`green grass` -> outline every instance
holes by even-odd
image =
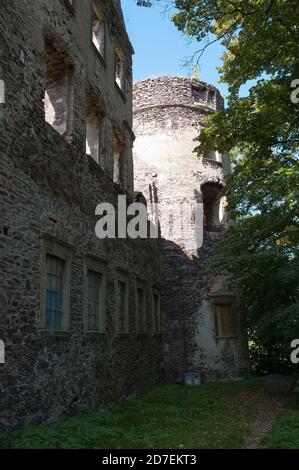
[[[261,443],[261,447],[265,448],[274,449],[299,449],[299,393],[290,398],[286,406],[287,409],[281,413],[274,423],[270,432],[266,436]]]
[[[256,392],[259,386],[258,381],[252,379],[238,382],[223,382],[204,384],[199,387],[191,387],[176,385],[166,385],[155,388],[152,392],[145,396],[120,405],[107,406],[97,411],[84,413],[59,423],[47,426],[31,426],[22,430],[0,433],[0,448],[66,448],[70,449],[79,448],[181,448],[241,448],[249,432],[249,426],[255,418],[255,405],[252,392]]]

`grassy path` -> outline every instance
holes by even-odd
[[[250,430],[250,434],[245,443],[244,449],[255,449],[259,447],[263,439],[270,431],[273,424],[280,414],[286,402],[290,395],[291,383],[288,378],[277,376],[270,376],[270,377],[263,379],[263,384],[261,388],[258,392],[258,396],[256,400],[257,408],[257,417]]]
[[[68,418],[61,422],[50,425],[30,426],[21,430],[0,433],[0,448],[43,449],[63,448],[68,449],[152,449],[156,448],[175,449],[196,449],[255,448],[260,446],[261,439],[264,447],[279,447],[282,434],[285,442],[289,442],[294,423],[299,427],[299,406],[295,418],[290,416],[286,435],[283,422],[264,438],[280,410],[288,395],[290,386],[288,381],[257,379],[251,379],[242,381],[206,383],[198,387],[188,387],[180,385],[164,385],[156,388],[144,397],[121,404],[106,406],[99,410],[82,413],[78,416]],[[291,446],[297,445],[294,437]]]

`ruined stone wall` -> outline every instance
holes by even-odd
[[[101,59],[91,43],[91,2],[87,0],[73,0],[73,9],[63,0],[17,1],[1,2],[0,31],[0,63],[5,83],[4,118],[0,120],[0,199],[1,215],[0,238],[0,337],[6,344],[6,363],[0,366],[0,426],[13,427],[32,423],[51,422],[74,413],[85,407],[96,407],[104,403],[130,397],[147,389],[161,379],[161,336],[155,333],[153,326],[152,287],[159,288],[159,251],[154,240],[99,240],[95,235],[95,207],[102,202],[110,202],[116,205],[118,196],[123,192],[120,186],[113,183],[113,127],[124,129],[129,146],[127,150],[128,178],[131,182],[127,188],[128,202],[132,201],[133,190],[131,153],[132,133],[131,58],[132,50],[121,19],[108,1],[98,1],[108,19],[106,60]],[[50,237],[71,251],[69,328],[59,331],[46,330],[40,323],[42,280],[41,243]],[[45,64],[44,57],[45,38],[49,33],[67,54],[73,65],[73,136],[61,136],[44,119]],[[83,319],[84,301],[84,264],[87,256],[104,263],[107,282],[106,295],[105,332],[86,332]],[[102,166],[85,154],[86,112],[86,90],[91,85],[104,107],[106,125],[102,142]],[[116,292],[115,285],[119,270],[127,277],[129,288],[129,334],[119,334],[116,329]],[[114,82],[114,45],[120,44],[126,56],[127,69],[125,91],[121,94]],[[142,280],[146,287],[146,333],[136,334],[136,284]]]
[[[134,130],[136,137],[134,149],[135,187],[146,195],[149,202],[157,202],[160,208],[159,219],[161,230],[161,242],[163,253],[161,270],[164,353],[164,363],[170,380],[174,381],[181,380],[183,373],[189,371],[199,371],[205,380],[220,378],[240,377],[248,369],[247,357],[246,334],[243,316],[241,299],[231,291],[225,279],[212,278],[204,274],[208,259],[214,254],[217,242],[222,239],[228,224],[225,198],[221,198],[219,206],[219,224],[214,232],[205,228],[203,244],[200,248],[195,232],[194,211],[197,203],[203,203],[203,184],[211,183],[220,188],[225,184],[225,176],[231,171],[228,156],[211,151],[211,158],[199,158],[193,151],[196,145],[194,141],[201,129],[201,119],[209,113],[223,109],[223,100],[218,90],[211,86],[196,80],[174,77],[162,77],[138,82],[134,87]],[[228,296],[234,296],[236,305],[235,325],[237,334],[232,338],[216,338],[213,308],[213,294],[221,292]],[[176,215],[169,214],[169,207],[172,211],[174,207],[178,208]],[[181,227],[187,217],[190,217],[182,233]]]

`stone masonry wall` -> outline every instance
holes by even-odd
[[[246,332],[242,308],[242,301],[239,294],[231,291],[226,279],[210,277],[205,274],[206,263],[214,253],[217,242],[222,239],[228,224],[225,198],[220,199],[219,212],[219,225],[216,231],[205,230],[203,244],[200,248],[197,242],[192,214],[197,203],[203,203],[203,184],[210,183],[220,187],[225,184],[225,175],[231,171],[228,156],[215,153],[212,159],[198,157],[193,151],[196,144],[194,140],[201,128],[199,121],[209,113],[223,109],[223,100],[218,90],[211,86],[197,80],[174,77],[162,77],[140,81],[134,85],[134,130],[136,137],[134,148],[135,185],[137,189],[145,194],[149,202],[157,202],[160,207],[160,218],[162,255],[161,282],[163,321],[164,363],[169,381],[180,381],[184,372],[196,371],[201,373],[204,380],[239,377],[248,371]],[[216,338],[212,301],[213,295],[220,292],[228,296],[234,296],[236,305],[235,323],[236,335],[231,338]],[[181,228],[187,211],[190,206],[189,223],[182,233]],[[169,214],[169,209],[181,207],[175,215]]]
[[[105,62],[91,44],[91,2],[87,0],[74,0],[72,9],[63,0],[18,1],[1,2],[0,31],[0,65],[5,83],[4,118],[0,120],[0,201],[1,213],[0,238],[0,337],[6,344],[6,363],[0,366],[0,427],[14,427],[34,423],[49,423],[75,413],[86,407],[97,407],[105,403],[131,397],[149,388],[161,379],[162,346],[161,336],[153,330],[152,288],[159,289],[159,248],[154,240],[98,240],[95,235],[95,207],[102,202],[110,202],[116,205],[118,196],[123,193],[119,185],[113,183],[113,127],[123,129],[127,140],[128,177],[127,197],[129,202],[133,200],[133,190],[131,152],[132,138],[131,56],[132,50],[120,17],[108,1],[97,2],[105,13],[107,21],[107,46]],[[69,328],[62,331],[49,331],[40,326],[42,276],[41,271],[41,242],[49,236],[71,250],[70,309]],[[43,101],[45,88],[45,69],[44,56],[45,38],[49,33],[67,54],[73,65],[73,131],[71,139],[59,135],[44,119]],[[87,256],[104,262],[107,281],[105,323],[105,332],[87,332],[84,327],[83,315],[84,291],[84,263]],[[91,85],[103,104],[106,124],[102,144],[102,167],[85,154],[86,112],[86,91]],[[119,270],[129,283],[129,334],[119,334],[116,330],[116,297],[115,284]],[[114,83],[114,44],[121,45],[127,61],[126,84],[125,90],[122,94]],[[140,280],[146,285],[146,333],[136,334],[136,284]]]

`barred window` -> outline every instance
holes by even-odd
[[[128,320],[127,297],[127,286],[126,282],[118,280],[117,285],[117,314],[118,312],[117,319],[117,328],[119,333],[128,333]]]
[[[156,333],[160,333],[161,331],[161,322],[160,303],[160,295],[158,292],[154,292],[153,297],[153,312],[154,332]]]
[[[87,329],[90,331],[98,331],[102,330],[103,322],[102,302],[103,290],[102,275],[96,272],[88,271],[88,308]]]
[[[48,329],[55,329],[57,330],[62,329],[63,320],[64,292],[64,285],[65,261],[51,255],[47,255],[47,277],[46,300],[46,304],[45,327]]]
[[[136,299],[137,303],[136,308],[136,312],[137,316],[136,321],[136,331],[142,333],[146,331],[146,318],[145,297],[145,293],[144,289],[138,287],[136,293]]]

